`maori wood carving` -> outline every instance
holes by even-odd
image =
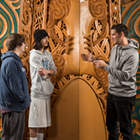
[[[65,17],[69,14],[70,8],[71,3],[70,0],[51,0],[49,6],[49,13],[48,17],[49,16],[47,25],[46,29],[47,29],[50,36],[55,44],[55,48],[56,47],[58,51],[59,49],[60,48],[62,52],[59,53],[61,54],[65,53],[64,52],[68,54],[70,49],[72,49],[71,44],[72,46],[73,42],[72,40],[75,38],[67,34],[67,31],[68,25],[63,21]],[[65,48],[64,50],[61,48]]]
[[[93,55],[94,56],[99,59],[104,59],[102,60],[108,61],[110,51],[109,38],[109,25],[108,20],[109,20],[107,15],[108,15],[107,9],[108,5],[107,5],[106,1],[102,0],[98,1],[94,1],[90,0],[89,3],[89,10],[93,18],[92,24],[90,27],[90,34],[89,36],[85,36],[86,41],[84,42],[86,45],[85,49],[89,50]],[[106,108],[105,103],[107,94],[107,90],[108,84],[106,81],[107,81],[107,75],[106,71],[102,70],[98,68],[94,67],[95,73],[94,75],[97,80],[98,80],[100,84],[103,88],[104,90],[104,94],[102,94],[99,96],[97,97],[103,101],[104,103],[104,109]]]
[[[120,0],[112,0],[112,5],[111,3],[112,11],[112,23],[113,25],[121,23],[121,14],[120,16],[121,12],[120,14],[120,8],[121,4],[120,6]]]
[[[140,0],[123,0],[122,3],[122,8],[121,6],[122,12],[122,23],[126,25],[127,26],[129,30],[129,34],[128,37],[136,40],[140,43],[140,30],[139,26],[140,20]],[[133,129],[134,139],[140,139],[140,111],[139,113],[140,105],[140,93],[139,95],[140,91],[140,79],[139,81],[140,76],[140,72],[139,68],[136,75],[137,81],[136,80],[137,89],[137,93],[136,98],[135,105],[133,109],[132,120],[132,125]],[[140,51],[138,48],[138,52],[140,53]],[[139,67],[140,69],[140,66]]]
[[[72,7],[72,0],[18,0],[14,1],[10,0],[8,4],[6,0],[3,0],[1,13],[2,13],[1,19],[2,29],[3,27],[1,38],[2,44],[1,48],[3,53],[6,49],[5,42],[7,36],[14,32],[22,33],[25,37],[27,45],[25,53],[22,53],[20,57],[24,66],[26,69],[29,86],[30,87],[29,57],[29,52],[33,47],[34,44],[33,35],[34,30],[38,28],[43,28],[47,30],[50,36],[49,40],[50,50],[57,68],[58,72],[56,76],[51,78],[52,81],[55,86],[54,92],[52,96],[52,110],[56,100],[63,88],[71,81],[77,78],[85,81],[92,87],[96,94],[102,108],[103,113],[105,117],[107,89],[108,84],[107,81],[107,73],[103,70],[93,67],[93,74],[82,73],[82,75],[69,72],[70,66],[66,67],[67,62],[66,57],[71,55],[75,48],[75,39],[76,37],[69,34],[70,26],[71,23],[64,19],[68,16]],[[129,36],[134,38],[140,42],[139,38],[140,34],[139,27],[139,0],[88,0],[88,10],[92,17],[91,25],[88,27],[90,32],[84,36],[79,36],[85,39],[84,43],[85,47],[84,49],[90,51],[95,57],[103,60],[108,61],[110,50],[113,44],[110,39],[110,27],[114,24],[120,23],[121,21],[129,27],[131,28],[134,27],[134,31],[129,34]],[[133,117],[132,121],[134,130],[134,135],[136,139],[140,139],[140,135],[139,128],[140,130],[139,121],[139,110],[140,106],[139,103],[138,94],[132,117]],[[28,108],[26,111],[26,127],[25,131],[24,140],[29,140],[28,123]],[[122,14],[122,19],[120,19],[120,4],[122,4],[123,9]],[[46,128],[45,135],[45,140],[49,139],[48,138],[48,132]],[[63,74],[65,69],[67,69],[68,73],[67,75]],[[139,85],[139,81],[137,81],[138,89],[138,93],[140,88]],[[134,9],[132,13],[129,10],[130,7]],[[20,10],[20,20],[18,24],[19,14],[19,8]],[[137,78],[139,78],[139,71],[137,74]],[[19,29],[15,28],[19,26]],[[129,12],[127,15],[127,11]],[[8,27],[4,26],[7,25]]]
[[[69,14],[72,4],[71,6],[72,0],[35,0],[37,1],[29,0],[24,0],[21,5],[23,8],[21,13],[20,26],[20,33],[24,34],[26,39],[26,43],[28,44],[28,48],[26,48],[26,52],[20,56],[23,62],[23,63],[27,70],[27,75],[30,84],[29,67],[29,52],[33,47],[34,43],[33,36],[33,32],[38,28],[43,28],[47,30],[49,34],[49,50],[50,50],[58,70],[57,75],[51,78],[52,81],[55,86],[54,92],[52,95],[52,101],[51,105],[53,110],[55,102],[60,94],[61,90],[71,81],[77,78],[81,79],[85,81],[92,87],[96,94],[102,109],[105,118],[106,107],[107,85],[108,87],[107,78],[107,73],[103,70],[93,67],[94,75],[87,74],[77,75],[70,73],[68,75],[64,75],[64,71],[66,67],[66,62],[65,55],[70,56],[70,51],[74,51],[74,42],[75,36],[71,36],[68,32],[70,23],[65,20],[65,19]],[[85,50],[89,50],[95,57],[103,60],[108,61],[110,50],[110,34],[109,30],[110,26],[110,20],[109,5],[108,1],[104,0],[89,0],[88,7],[89,7],[89,11],[92,17],[92,21],[89,27],[90,34],[86,36],[80,36],[85,38]],[[24,139],[29,140],[29,135],[28,128],[26,128]],[[26,112],[26,124],[28,124],[28,109]],[[46,128],[45,135],[45,140],[47,140],[48,132]],[[47,10],[48,11],[44,11],[44,9]],[[69,70],[69,67],[66,68]],[[114,21],[113,22],[114,25]]]
[[[33,1],[29,1],[25,0],[26,1],[21,1],[21,12],[24,12],[20,14],[20,20],[19,29],[19,33],[23,34],[25,37],[25,41],[27,46],[26,47],[25,53],[22,53],[20,56],[21,59],[24,67],[26,68],[26,73],[28,80],[29,78],[29,74],[30,76],[29,71],[29,51],[31,50],[31,46],[32,34],[31,36],[32,32],[31,28],[32,26],[32,17],[33,5]]]
[[[68,14],[70,9],[70,0],[51,0],[49,6],[49,16],[48,25],[47,27],[50,35],[53,39],[59,43],[59,44],[64,45],[65,39],[67,35],[67,33],[65,32],[59,31],[59,28],[61,31],[61,25],[63,26],[63,25],[65,26],[64,29],[66,26],[63,24],[61,24],[62,21]]]
[[[89,10],[91,14],[94,18],[94,20],[97,24],[96,24],[95,23],[95,28],[98,26],[97,30],[99,34],[100,37],[98,38],[93,38],[94,40],[93,39],[93,44],[90,45],[94,46],[95,44],[99,44],[97,43],[101,42],[102,39],[106,37],[108,32],[107,33],[108,28],[107,25],[108,27],[107,20],[107,6],[106,1],[102,0],[94,0],[96,1],[89,0]],[[99,24],[102,25],[100,27],[97,25],[98,23],[97,22],[99,21],[100,22]],[[102,27],[102,32],[100,28],[102,26]]]

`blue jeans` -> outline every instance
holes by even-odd
[[[131,97],[118,97],[113,95],[109,93],[108,92],[107,103],[107,109],[106,122],[107,128],[109,132],[109,140],[118,140],[119,136],[119,126],[120,124],[120,132],[121,132],[123,136],[123,140],[134,140],[133,136],[133,132],[131,124],[132,107],[134,104],[135,100],[135,96]],[[119,125],[118,124],[119,121]]]

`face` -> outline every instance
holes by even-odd
[[[18,47],[19,52],[21,53],[25,51],[26,43],[24,41],[21,46]]]
[[[116,29],[112,29],[111,32],[111,39],[113,40],[114,44],[116,44],[120,45],[122,41],[121,34],[118,34],[116,31]]]
[[[47,47],[48,45],[48,40],[49,42],[48,37],[48,36],[45,37],[40,40],[42,41],[40,41],[43,47]]]

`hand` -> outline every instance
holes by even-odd
[[[50,75],[48,75],[47,74],[46,79],[50,77]]]
[[[40,76],[49,75],[50,74],[50,70],[46,70],[45,68],[41,67],[41,69],[40,67],[38,71],[37,71],[39,75]]]
[[[93,62],[97,68],[105,68],[105,67],[107,64],[102,60],[94,60]]]
[[[92,54],[93,53],[88,52],[88,54],[81,54],[81,59],[82,57],[83,61],[86,61],[93,62],[95,59]]]

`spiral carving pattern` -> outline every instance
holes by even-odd
[[[94,1],[90,0],[89,3],[89,9],[93,17],[94,17],[99,20],[105,18],[106,18],[107,13],[107,9],[105,5],[106,5],[105,1],[101,1],[101,0],[97,2],[98,1]]]
[[[2,50],[2,52],[6,51],[7,49],[5,45],[6,39],[9,35],[13,33],[17,33],[18,29],[19,21],[20,5],[20,0],[13,0],[15,1],[11,0],[7,1],[8,0],[1,0],[0,15],[0,23],[1,27],[0,32],[0,47]]]

